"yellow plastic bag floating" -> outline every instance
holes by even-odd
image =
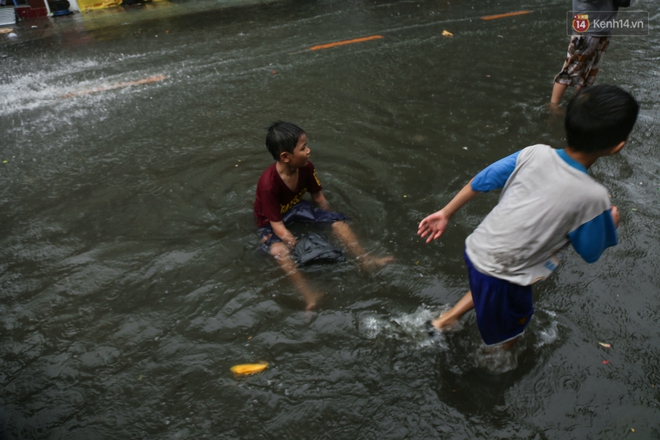
[[[247,375],[254,374],[260,372],[264,370],[268,367],[268,362],[259,362],[261,363],[249,364],[242,364],[231,367],[232,372],[237,375]]]

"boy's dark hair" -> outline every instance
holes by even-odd
[[[279,161],[281,152],[286,152],[293,153],[294,150],[300,138],[305,132],[303,129],[292,123],[283,121],[277,121],[268,128],[268,133],[266,139],[266,147],[276,161]]]
[[[614,147],[627,139],[635,124],[639,110],[639,105],[632,95],[617,86],[602,84],[581,89],[568,104],[565,120],[565,128],[568,147],[574,150],[585,153],[593,153],[602,152]]]

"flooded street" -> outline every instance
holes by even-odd
[[[653,25],[648,36],[613,36],[596,83],[617,84],[634,94],[641,106],[637,125],[621,154],[600,160],[589,172],[607,188],[620,212],[619,245],[606,251],[596,264],[587,264],[571,249],[553,277],[534,286],[536,315],[510,357],[486,351],[471,312],[458,330],[431,340],[423,324],[459,300],[469,288],[463,256],[464,240],[497,202],[497,193],[482,194],[456,215],[442,239],[428,245],[416,235],[419,220],[444,206],[476,173],[495,160],[538,142],[564,148],[563,118],[548,110],[553,78],[566,58],[568,0],[488,1],[284,0],[247,4],[236,1],[154,15],[136,9],[86,20],[77,15],[15,26],[17,38],[0,37],[0,439],[583,439],[660,438],[660,88],[660,35]],[[351,227],[364,247],[375,256],[393,255],[396,262],[374,272],[361,271],[356,260],[303,270],[308,282],[326,294],[312,314],[275,261],[259,252],[253,209],[257,179],[273,161],[264,144],[267,126],[275,120],[293,121],[306,130],[314,164],[331,207],[351,217]],[[267,370],[245,378],[232,375],[232,365],[268,361]],[[633,0],[633,9],[648,11],[652,24],[658,24],[660,5],[652,0]],[[523,10],[530,13],[486,20],[481,17]],[[365,37],[372,39],[324,48],[315,46]]]

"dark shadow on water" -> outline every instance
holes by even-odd
[[[0,408],[0,440],[9,440],[9,436],[7,432],[7,424],[5,412],[3,408]]]
[[[443,377],[443,386],[438,395],[444,403],[454,408],[467,417],[487,418],[493,425],[499,428],[504,428],[515,415],[508,413],[506,402],[507,392],[533,370],[536,364],[532,350],[522,353],[518,359],[519,366],[511,371],[503,373],[494,373],[483,368],[464,365],[465,370],[459,371],[455,369],[444,369],[440,375]],[[453,355],[449,355],[444,361],[452,362]]]
[[[507,401],[511,391],[527,378],[534,375],[534,371],[540,369],[561,345],[564,338],[559,338],[556,334],[556,324],[551,317],[538,309],[533,322],[522,337],[510,351],[485,346],[475,334],[468,335],[466,331],[451,335],[447,338],[449,349],[441,354],[437,363],[442,386],[438,393],[442,401],[468,417],[487,418],[491,424],[499,429],[503,429],[518,415],[509,413]]]

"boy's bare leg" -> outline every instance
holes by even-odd
[[[387,265],[395,259],[390,256],[378,258],[370,256],[361,246],[358,241],[357,238],[350,228],[348,224],[342,221],[339,221],[332,224],[333,231],[339,240],[347,247],[348,251],[356,257],[362,260],[361,266],[366,269]]]
[[[310,310],[314,308],[322,296],[322,294],[312,290],[302,275],[297,269],[297,266],[290,254],[289,248],[283,242],[275,242],[270,247],[270,252],[295,286],[307,303],[306,310]]]
[[[466,313],[474,308],[474,305],[471,291],[467,291],[469,292],[451,309],[443,314],[432,322],[432,324],[436,329],[443,330],[452,326]]]
[[[516,337],[516,338],[506,342],[501,345],[502,349],[506,350],[510,350],[520,338],[521,337]]]
[[[551,104],[557,106],[561,103],[561,100],[564,94],[568,87],[568,85],[555,82],[553,88],[551,99]]]

